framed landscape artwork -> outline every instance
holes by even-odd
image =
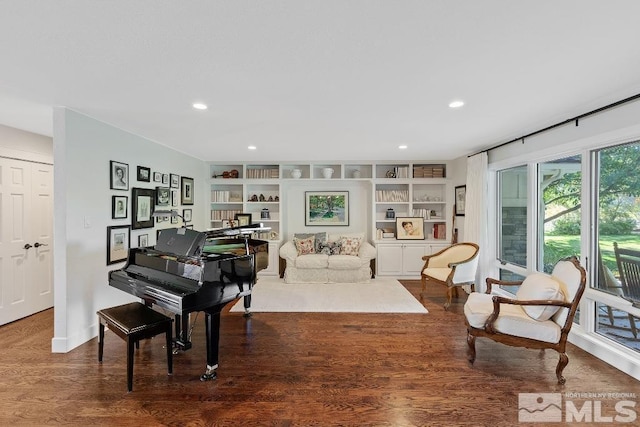
[[[329,225],[338,226],[349,226],[349,191],[305,191],[305,225],[310,226],[325,226]]]

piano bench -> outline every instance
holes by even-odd
[[[153,337],[165,332],[166,341],[168,374],[172,374],[172,319],[138,302],[134,302],[97,311],[99,322],[99,348],[98,361],[102,362],[103,357],[105,324],[118,336],[127,342],[127,378],[128,392],[132,391],[133,375],[133,365],[134,345],[139,348],[139,340]]]

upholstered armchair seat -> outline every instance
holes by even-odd
[[[540,321],[534,319],[528,315],[520,305],[516,305],[504,304],[500,310],[500,314],[493,324],[493,328],[497,332],[509,335],[538,340],[556,344],[560,340],[561,330],[559,325],[552,320]],[[464,313],[470,326],[476,328],[484,328],[489,318],[493,313],[494,309],[493,302],[493,295],[477,293],[475,292],[470,294],[464,307]]]

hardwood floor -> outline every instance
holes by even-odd
[[[104,362],[97,364],[98,342],[96,338],[66,354],[50,353],[54,310],[48,310],[0,328],[0,425],[145,426],[263,425],[282,426],[402,426],[433,425],[512,426],[518,423],[518,393],[640,393],[640,382],[569,344],[569,364],[565,370],[566,386],[558,386],[555,375],[557,353],[513,348],[480,339],[477,343],[477,359],[473,368],[466,362],[466,335],[462,311],[465,296],[455,299],[448,313],[443,310],[445,287],[430,287],[422,301],[430,314],[258,313],[248,320],[238,313],[222,313],[219,379],[205,383],[198,380],[205,368],[204,329],[202,315],[196,320],[193,336],[194,348],[174,356],[174,374],[168,377],[162,337],[142,342],[135,356],[133,393],[126,393],[126,342],[106,331]],[[419,280],[402,282],[417,297],[420,290]],[[609,415],[616,415],[612,405],[603,404]]]

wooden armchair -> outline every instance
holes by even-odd
[[[485,337],[506,345],[536,349],[553,349],[559,353],[559,361],[556,368],[556,374],[559,384],[564,384],[566,380],[561,374],[568,363],[568,358],[565,351],[567,338],[581,297],[584,291],[586,282],[586,272],[580,265],[577,258],[571,257],[557,263],[551,275],[540,273],[533,273],[522,281],[503,281],[490,278],[486,278],[487,294],[471,293],[464,307],[465,321],[467,326],[468,360],[473,364],[476,356],[475,343],[476,337]],[[520,286],[515,298],[508,298],[490,294],[493,285]]]
[[[634,306],[640,306],[640,251],[629,249],[620,248],[616,242],[614,242],[614,251],[618,268],[624,298],[630,300]]]
[[[429,280],[438,283],[447,285],[447,300],[444,305],[445,311],[450,306],[454,289],[459,286],[470,285],[472,290],[474,289],[476,271],[478,264],[478,258],[479,246],[474,243],[464,242],[452,245],[434,254],[421,257],[425,262],[421,272],[422,293],[426,290],[426,285]]]

